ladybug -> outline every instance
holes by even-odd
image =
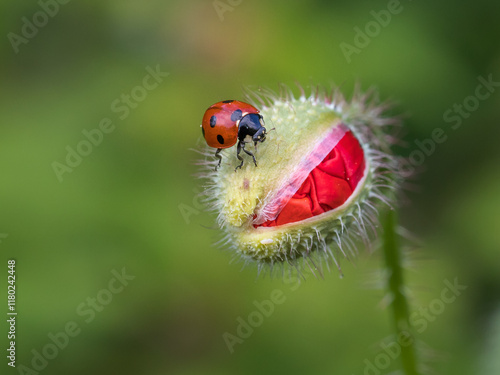
[[[222,149],[231,147],[237,143],[237,158],[242,162],[235,169],[241,168],[244,162],[240,154],[241,150],[252,157],[256,167],[257,163],[254,154],[244,148],[246,143],[254,142],[254,146],[257,147],[257,143],[265,141],[267,133],[264,122],[263,116],[259,114],[259,110],[250,104],[234,100],[225,100],[214,104],[208,108],[204,114],[201,127],[204,138],[209,146],[217,149],[214,156],[220,160],[215,168],[216,172],[220,166],[222,158],[220,154]]]

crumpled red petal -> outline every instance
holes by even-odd
[[[271,227],[299,221],[318,215],[341,206],[350,196],[363,176],[365,168],[365,160],[362,147],[351,131],[347,131],[340,141],[315,169],[314,168],[298,190],[283,208],[275,219],[255,226]]]

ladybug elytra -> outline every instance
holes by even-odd
[[[255,147],[266,139],[266,131],[263,116],[259,114],[259,110],[250,104],[234,100],[226,100],[214,104],[208,108],[204,114],[201,126],[204,138],[209,146],[217,149],[215,157],[219,159],[218,165],[214,168],[217,170],[221,163],[222,158],[220,154],[222,149],[231,147],[237,143],[237,158],[242,162],[235,169],[235,171],[243,165],[244,161],[240,154],[241,150],[252,157],[256,167],[257,165],[255,157],[250,151],[245,149],[245,144],[253,142]]]

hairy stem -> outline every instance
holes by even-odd
[[[383,249],[386,266],[389,272],[387,283],[387,287],[391,297],[391,313],[396,329],[396,339],[401,343],[405,343],[401,347],[401,359],[405,375],[419,375],[415,352],[415,342],[410,330],[409,317],[409,305],[404,290],[405,287],[401,253],[396,232],[397,222],[397,213],[392,209],[388,210],[383,220],[384,231],[383,238]]]

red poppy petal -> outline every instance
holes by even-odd
[[[315,216],[336,208],[343,204],[350,196],[363,176],[365,167],[365,162],[363,150],[359,142],[351,132],[347,131],[343,137],[326,157],[311,172],[294,195],[281,210],[276,219],[255,226],[271,227],[299,221]]]

